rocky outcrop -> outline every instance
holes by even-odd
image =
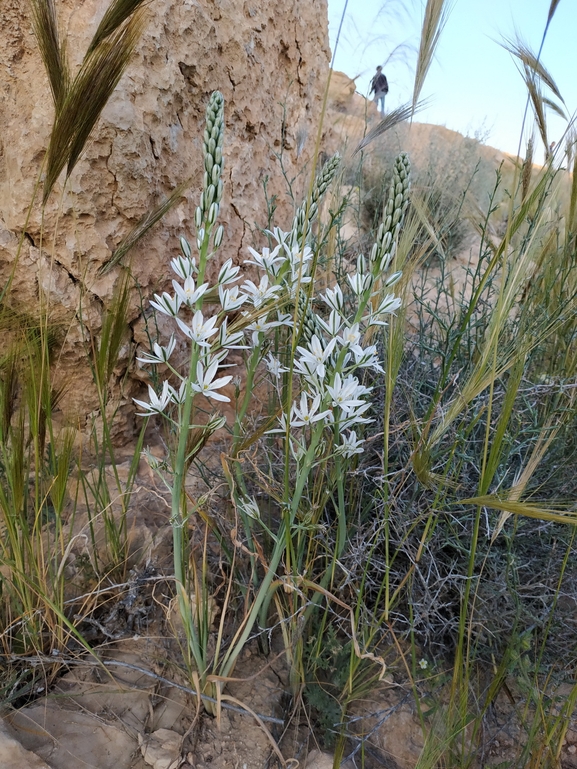
[[[218,88],[224,94],[226,119],[224,197],[220,221],[226,225],[222,258],[242,259],[246,246],[252,243],[255,223],[266,225],[267,207],[262,186],[268,177],[267,196],[276,196],[277,223],[288,225],[293,210],[284,179],[294,180],[294,193],[299,194],[307,182],[306,169],[313,155],[329,61],[327,1],[285,0],[272,4],[261,0],[154,0],[148,6],[148,23],[133,60],[110,100],[82,158],[65,187],[62,178],[50,198],[42,221],[39,200],[31,207],[53,118],[52,100],[27,13],[27,5],[19,0],[4,0],[0,36],[3,63],[0,78],[0,282],[13,278],[9,301],[20,311],[34,316],[42,302],[60,326],[63,344],[57,375],[66,386],[61,408],[82,420],[98,406],[87,367],[87,343],[98,331],[119,274],[119,267],[100,277],[99,269],[138,220],[171,193],[177,184],[191,177],[191,183],[182,200],[130,253],[131,271],[140,291],[132,291],[128,318],[133,323],[142,312],[141,300],[164,287],[169,276],[168,261],[178,250],[178,235],[194,233],[193,217],[200,191],[202,172],[202,122],[209,93]],[[79,63],[106,7],[108,0],[55,0],[72,63]],[[118,377],[124,377],[121,359]]]

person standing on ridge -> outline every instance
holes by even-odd
[[[380,111],[382,116],[384,116],[384,107],[385,97],[389,90],[387,78],[382,71],[382,66],[378,65],[376,69],[376,73],[371,82],[371,87],[370,94],[375,93],[374,101],[379,109],[379,101],[380,103]]]

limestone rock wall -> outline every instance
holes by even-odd
[[[133,225],[187,177],[194,178],[182,201],[131,252],[132,269],[144,298],[167,286],[169,260],[178,250],[178,236],[194,233],[193,218],[202,179],[201,134],[205,106],[212,90],[220,89],[225,97],[225,190],[221,218],[226,232],[222,258],[244,259],[247,245],[252,244],[254,224],[267,225],[263,181],[268,176],[268,194],[277,196],[277,223],[288,226],[293,211],[277,156],[281,153],[285,174],[290,180],[311,163],[329,65],[327,0],[181,0],[151,0],[145,32],[130,66],[108,104],[85,153],[64,189],[59,184],[50,198],[42,224],[39,202],[29,209],[49,136],[53,112],[48,84],[32,32],[27,4],[19,0],[3,0],[0,40],[0,282],[14,274],[9,302],[34,316],[41,301],[49,301],[51,312],[65,328],[65,344],[56,373],[67,385],[62,408],[82,421],[97,405],[87,368],[86,345],[90,333],[98,334],[103,310],[110,301],[119,269],[99,278],[98,271]],[[79,63],[107,5],[107,0],[55,0],[72,63]],[[130,319],[136,326],[141,310],[139,294],[131,296]],[[309,175],[296,177],[295,192],[303,191]],[[17,264],[14,259],[23,233],[25,237]]]

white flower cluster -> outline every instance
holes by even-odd
[[[259,317],[245,328],[252,332],[253,344],[257,344],[259,336],[282,321],[267,321],[266,307],[278,296],[281,286],[269,286],[267,276],[263,277],[258,287],[251,281],[247,281],[240,287],[230,285],[239,279],[240,267],[233,264],[231,259],[227,260],[220,269],[216,285],[221,307],[207,317],[201,307],[202,299],[211,286],[207,281],[199,285],[195,283],[195,276],[198,272],[195,260],[191,257],[188,243],[181,238],[183,255],[172,261],[171,266],[181,282],[173,279],[174,294],[155,295],[151,305],[159,312],[173,318],[178,330],[191,342],[195,363],[192,375],[184,376],[171,366],[170,358],[176,347],[176,339],[172,336],[166,347],[155,343],[151,352],[143,354],[136,359],[145,364],[166,364],[176,378],[180,380],[179,390],[164,380],[160,396],[149,386],[150,402],[135,400],[143,416],[166,412],[169,404],[178,405],[184,403],[188,381],[192,394],[201,394],[214,400],[227,402],[231,399],[219,391],[232,381],[232,375],[216,376],[231,349],[246,349],[245,333],[242,329],[233,331],[228,328],[229,314],[245,304],[251,304],[260,311]],[[188,317],[181,317],[181,312],[186,312]]]
[[[399,280],[401,272],[385,277],[394,256],[398,234],[407,200],[409,166],[405,155],[398,159],[390,195],[390,206],[368,260],[360,254],[355,269],[347,276],[350,305],[340,284],[335,284],[318,297],[314,292],[314,253],[306,242],[320,201],[339,165],[338,157],[329,160],[317,178],[308,203],[299,207],[290,232],[266,231],[271,246],[259,252],[249,247],[250,257],[244,262],[260,275],[245,280],[230,258],[221,267],[214,287],[204,280],[207,263],[223,242],[223,227],[215,225],[222,194],[222,169],[223,95],[214,93],[207,109],[207,126],[204,136],[205,173],[204,188],[195,215],[198,262],[193,256],[189,243],[181,237],[182,254],[170,262],[176,277],[172,282],[173,292],[155,295],[151,304],[157,312],[173,318],[176,332],[186,337],[190,350],[190,366],[184,375],[170,362],[177,345],[174,334],[165,346],[154,342],[152,350],[137,358],[141,363],[167,366],[172,378],[162,383],[160,395],[149,385],[149,401],[135,400],[143,417],[161,413],[173,420],[180,428],[189,423],[193,400],[199,394],[215,401],[226,402],[231,399],[223,391],[234,377],[220,374],[230,350],[247,350],[247,394],[251,388],[259,364],[263,361],[283,407],[279,427],[269,432],[286,433],[294,457],[298,457],[320,443],[323,430],[330,432],[335,453],[349,458],[363,451],[359,427],[369,422],[371,388],[360,381],[365,368],[382,373],[376,345],[365,342],[373,327],[386,325],[386,318],[400,306],[400,300],[387,291]],[[234,429],[238,432],[248,404],[246,394]],[[312,309],[324,305],[327,309],[316,314]],[[287,402],[291,391],[297,395],[293,403]]]
[[[201,308],[203,299],[211,288],[209,282],[196,283],[198,269],[187,242],[181,239],[182,255],[172,260],[171,266],[178,279],[172,281],[174,292],[155,296],[151,304],[157,311],[174,319],[177,328],[190,342],[196,352],[195,367],[188,379],[171,366],[170,360],[176,346],[174,335],[165,346],[155,343],[151,352],[142,354],[137,360],[147,364],[165,364],[180,382],[178,389],[164,380],[160,396],[149,386],[149,402],[136,400],[143,416],[166,412],[170,405],[182,405],[186,396],[187,380],[193,394],[200,394],[217,401],[230,401],[229,397],[220,391],[233,380],[231,375],[218,376],[230,349],[250,349],[263,359],[274,382],[288,371],[288,361],[281,361],[268,350],[268,333],[282,326],[293,326],[293,315],[279,311],[278,304],[291,302],[312,281],[309,272],[314,254],[309,247],[289,246],[290,234],[277,229],[267,234],[277,243],[274,249],[264,248],[260,253],[250,247],[250,258],[245,261],[262,272],[258,283],[248,279],[240,284],[240,267],[227,260],[220,269],[214,294],[220,298],[215,311],[207,317]],[[399,307],[401,301],[389,293],[373,307],[375,274],[367,268],[363,257],[358,257],[356,272],[347,276],[358,306],[353,321],[347,316],[343,291],[339,285],[327,289],[320,298],[328,308],[328,318],[313,313],[313,322],[317,331],[308,342],[297,346],[292,369],[299,376],[301,393],[287,414],[281,415],[279,432],[291,428],[303,428],[322,421],[333,429],[339,441],[336,451],[346,457],[362,452],[362,442],[354,428],[371,421],[366,414],[370,407],[371,388],[360,383],[358,376],[360,370],[367,368],[382,372],[375,345],[363,345],[363,336],[371,326],[386,324],[385,317]],[[241,310],[241,323],[236,319],[229,330],[230,314]],[[388,287],[398,280],[400,273],[395,273],[383,284]]]
[[[354,428],[372,421],[367,415],[371,404],[369,398],[373,389],[362,384],[359,379],[362,369],[370,368],[378,372],[383,372],[378,356],[376,344],[364,345],[363,340],[369,327],[386,325],[386,317],[400,307],[400,300],[389,293],[382,299],[382,289],[392,286],[400,277],[400,273],[393,274],[383,283],[378,280],[382,259],[369,270],[363,256],[357,259],[357,270],[347,277],[356,301],[356,308],[347,311],[343,290],[337,283],[319,298],[328,308],[328,317],[313,313],[310,320],[315,332],[309,340],[296,346],[292,372],[298,375],[300,382],[300,394],[287,413],[283,412],[279,419],[279,427],[269,431],[273,433],[288,433],[294,454],[302,454],[305,449],[304,437],[300,440],[295,437],[293,428],[306,428],[321,422],[333,432],[336,442],[336,453],[348,457],[363,451],[362,442]],[[261,256],[251,249],[252,259],[248,261],[264,271],[265,276],[278,281],[280,276],[284,276],[286,295],[294,299],[297,289],[311,281],[307,271],[312,259],[312,251],[306,245],[299,254],[298,247],[289,248],[290,234],[277,229],[269,235],[279,243],[273,251],[265,250]],[[266,362],[269,373],[277,380],[287,369],[288,361],[281,361],[269,352]]]

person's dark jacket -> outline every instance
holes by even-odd
[[[371,89],[370,93],[377,93],[381,92],[388,93],[388,82],[386,76],[381,72],[373,77],[371,84]]]

